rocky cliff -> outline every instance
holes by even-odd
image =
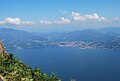
[[[0,53],[3,55],[7,53],[5,47],[2,42],[1,40],[0,43]]]

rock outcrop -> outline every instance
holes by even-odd
[[[7,53],[5,47],[2,42],[1,40],[0,42],[0,52],[3,56],[4,55]]]

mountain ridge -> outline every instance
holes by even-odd
[[[13,32],[5,32],[1,31],[0,34],[0,39],[4,42],[8,49],[10,48],[13,49],[17,49],[30,48],[39,47],[48,46],[52,46],[56,45],[56,42],[59,46],[60,42],[64,42],[65,45],[68,42],[67,46],[68,45],[70,44],[68,43],[74,42],[78,42],[78,45],[80,41],[82,41],[86,43],[89,42],[91,43],[91,41],[93,45],[99,44],[103,47],[104,46],[106,48],[119,48],[120,34],[120,28],[118,27],[111,27],[109,28],[94,29],[90,29],[84,30],[76,31],[65,33],[67,32],[63,33],[58,33],[54,32],[50,33],[35,34],[22,31],[11,29],[2,29],[5,31],[15,31]],[[10,46],[12,47],[9,47]]]

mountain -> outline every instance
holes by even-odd
[[[5,28],[1,28],[0,31],[0,39],[5,39],[12,40],[12,39],[16,40],[27,39],[35,36],[27,32],[23,31],[15,30],[16,29]]]
[[[47,39],[41,36],[36,35],[31,33],[25,32],[27,31],[22,31],[14,29],[8,28],[1,28],[0,31],[0,40],[2,40],[6,46],[6,48],[10,50],[13,49],[18,49],[27,48],[29,44],[29,48],[32,47],[37,46],[41,46],[41,44],[38,44],[35,42],[44,41]]]
[[[107,35],[111,36],[120,37],[120,27],[107,27],[109,28],[104,28],[97,30],[100,32]]]
[[[120,28],[112,27],[108,28],[110,27],[106,28],[98,29],[90,29],[78,31],[71,32],[65,33],[60,36],[56,38],[57,40],[57,38],[62,41],[86,41],[91,42],[104,41],[108,41],[116,39],[119,39],[120,37]]]
[[[70,42],[75,42],[75,41],[79,42],[77,43],[78,45],[80,41],[82,41],[86,43],[87,42],[92,42],[92,45],[98,45],[111,48],[119,48],[120,44],[120,28],[118,27],[107,27],[109,28],[93,29],[82,30],[80,31],[76,31],[65,33],[66,32],[59,33],[55,32],[49,33],[29,33],[24,31],[14,30],[16,29],[2,28],[0,30],[0,39],[4,42],[7,47],[7,49],[18,49],[29,48],[33,48],[47,46],[53,46],[57,44],[58,45],[61,43],[59,42],[64,42],[64,44],[68,45],[73,44]]]
[[[75,41],[82,41],[80,40],[85,41],[103,41],[115,39],[120,37],[120,28],[118,27],[107,27],[109,28],[95,29],[90,29],[78,31],[71,32],[65,33],[59,33],[55,32],[49,33],[43,33],[37,34],[29,33],[24,31],[14,30],[16,29],[5,28],[1,28],[0,31],[0,39],[4,39],[15,40],[21,40],[32,39],[47,40],[47,38],[50,38],[56,40],[61,40],[65,41],[66,40],[73,41],[77,40]]]

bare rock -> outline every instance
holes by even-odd
[[[7,53],[5,47],[2,42],[1,40],[0,42],[0,52],[3,56],[4,55]]]

